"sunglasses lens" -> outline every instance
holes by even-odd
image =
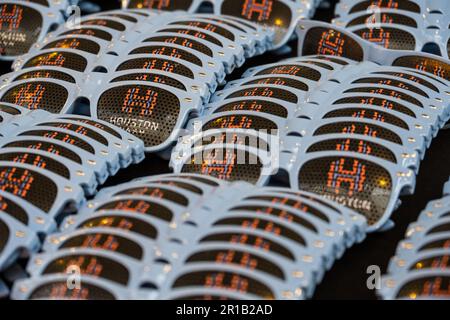
[[[130,0],[128,4],[127,8],[134,9],[134,8],[139,9],[154,9],[159,10],[178,11],[176,10],[188,11],[191,6],[193,1],[191,0],[185,1],[187,0],[164,0],[160,1],[148,0]]]
[[[265,118],[249,115],[231,115],[229,116],[225,116],[211,120],[205,124],[202,128],[203,130],[224,128],[231,129],[243,129],[266,130],[277,130],[277,124]]]
[[[284,272],[274,263],[269,260],[253,254],[242,251],[227,249],[221,250],[210,250],[196,253],[187,258],[186,264],[198,262],[209,262],[221,264],[237,265],[237,266],[249,269],[261,271],[271,275],[279,279],[284,280],[285,276]]]
[[[315,81],[319,81],[321,78],[320,72],[312,68],[307,67],[306,66],[284,64],[279,66],[270,67],[257,72],[255,75],[257,76],[262,75],[287,75],[299,77],[304,78]]]
[[[350,13],[360,12],[361,11],[365,11],[371,6],[375,6],[379,8],[393,9],[398,10],[404,10],[417,13],[421,13],[420,7],[418,4],[412,1],[407,1],[377,0],[371,0],[369,1],[363,1],[355,5],[350,9]]]
[[[59,258],[48,263],[43,272],[43,274],[66,274],[68,269],[74,266],[79,267],[82,274],[85,274],[110,280],[120,284],[127,285],[129,280],[129,274],[128,269],[121,264],[111,259],[92,255],[71,255]]]
[[[61,34],[62,35],[84,35],[101,39],[107,41],[111,41],[113,36],[109,33],[105,31],[99,29],[91,28],[84,28],[82,29],[76,29],[67,31]]]
[[[418,56],[406,56],[398,58],[394,61],[393,66],[399,66],[404,67],[411,68],[424,71],[433,74],[438,77],[440,77],[448,81],[450,80],[450,64],[444,63],[438,60],[433,59],[429,58],[425,58]]]
[[[183,46],[205,54],[206,55],[210,57],[213,57],[213,51],[207,46],[197,41],[183,37],[173,36],[158,36],[156,37],[152,37],[145,40],[142,42],[162,42],[170,44],[175,44]]]
[[[111,293],[104,289],[94,285],[84,282],[82,283],[81,288],[74,288],[72,289],[67,286],[67,281],[63,281],[59,282],[53,282],[42,285],[35,289],[30,295],[30,299],[58,299],[95,300],[115,300],[115,297]]]
[[[187,90],[186,86],[181,82],[169,76],[161,74],[141,73],[131,73],[114,78],[111,83],[117,82],[130,81],[136,80],[137,81],[145,81],[164,84],[184,91],[188,91]]]
[[[86,39],[80,38],[65,38],[65,39],[54,41],[46,45],[43,49],[53,49],[57,48],[68,49],[74,49],[86,52],[93,54],[98,54],[100,51],[100,46],[94,41]]]
[[[87,220],[79,226],[79,229],[88,228],[94,228],[98,227],[105,228],[115,228],[132,232],[139,234],[151,239],[156,239],[158,235],[156,228],[150,224],[143,221],[143,220],[131,217],[118,215],[103,215],[100,217],[98,217]]]
[[[380,13],[379,19],[378,17],[376,20],[373,14],[369,14],[358,17],[354,19],[347,23],[346,27],[349,27],[357,25],[363,25],[379,23],[398,24],[416,28],[418,27],[417,23],[415,19],[402,14],[390,13]]]
[[[216,233],[205,237],[200,240],[200,243],[217,243],[228,242],[232,244],[244,244],[252,247],[261,248],[267,251],[278,254],[288,259],[288,260],[295,261],[295,256],[290,250],[270,239],[258,236],[256,236],[243,232],[238,233]]]
[[[450,238],[445,238],[441,240],[432,241],[422,246],[418,249],[418,252],[421,252],[429,250],[438,249],[449,249],[450,247]]]
[[[0,253],[2,253],[8,242],[10,233],[9,234],[9,230],[8,226],[0,219]]]
[[[221,104],[221,106],[214,110],[214,113],[217,113],[229,111],[250,111],[266,113],[285,118],[287,118],[288,114],[288,110],[280,104],[268,101],[262,100],[242,100],[240,101],[233,102]]]
[[[4,146],[6,148],[25,148],[30,149],[41,150],[58,155],[71,160],[79,164],[82,164],[82,160],[78,154],[62,146],[57,145],[46,142],[26,140],[23,140],[9,143]]]
[[[67,82],[74,83],[76,82],[74,78],[68,74],[64,72],[52,70],[38,70],[36,71],[32,71],[24,73],[21,75],[15,78],[14,81],[15,81],[38,78],[48,78],[65,81]]]
[[[215,148],[217,149],[201,151],[192,155],[190,162],[183,165],[182,172],[185,173],[198,173],[205,174],[224,180],[232,180],[230,181],[243,180],[252,183],[256,183],[259,179],[261,174],[262,166],[259,158],[246,151],[240,151],[236,149],[225,149]]]
[[[127,85],[109,89],[102,94],[98,102],[97,109],[97,118],[107,121],[118,126],[142,139],[146,146],[156,146],[161,144],[168,139],[176,125],[180,111],[180,101],[177,96],[168,91],[149,86],[137,85]]]
[[[0,196],[0,210],[5,213],[12,217],[16,220],[24,224],[24,225],[28,225],[29,220],[27,212],[21,207],[14,202],[2,196]],[[0,251],[1,253],[1,248]]]
[[[448,290],[450,286],[450,278],[445,276],[432,276],[428,277],[422,277],[418,279],[410,281],[401,287],[395,298],[410,298],[410,299],[435,297],[441,299],[450,297]]]
[[[18,105],[32,110],[37,109],[42,109],[54,113],[59,113],[64,106],[68,98],[68,92],[64,87],[54,83],[40,81],[38,82],[25,83],[17,85],[10,89],[2,96],[1,101]]]
[[[116,200],[103,205],[95,210],[97,211],[114,210],[120,210],[134,212],[138,213],[151,215],[166,221],[170,222],[173,218],[173,214],[171,210],[163,206],[153,202],[142,200]]]
[[[279,85],[293,88],[294,89],[304,91],[308,91],[309,87],[307,85],[300,81],[294,79],[281,77],[268,77],[270,78],[265,78],[251,81],[243,83],[243,85],[256,84],[268,84]]]
[[[258,87],[254,88],[250,88],[236,91],[227,96],[226,99],[241,97],[255,96],[259,96],[280,99],[288,102],[295,103],[299,102],[297,95],[287,90],[281,89],[279,88]]]
[[[354,31],[354,33],[358,35],[362,38],[376,44],[386,48],[397,50],[414,50],[416,45],[414,35],[408,32],[404,31],[400,29],[396,29],[388,27],[384,27],[382,28],[376,28],[370,29],[366,28]]]
[[[364,96],[358,96],[356,97],[351,97],[341,98],[333,102],[333,105],[344,104],[356,104],[374,106],[378,106],[382,108],[387,109],[394,110],[407,115],[413,118],[416,117],[414,112],[408,108],[397,102],[391,100],[380,98]]]
[[[355,40],[336,30],[319,27],[312,27],[304,38],[302,55],[314,55],[319,54],[345,57],[357,61],[362,61],[364,57],[363,49]]]
[[[376,223],[383,215],[389,204],[392,188],[392,179],[389,173],[382,167],[372,162],[348,157],[326,157],[312,160],[304,164],[300,170],[298,179],[300,189],[318,194],[323,196],[350,208],[366,216],[370,225]]]
[[[362,140],[354,139],[333,139],[331,140],[326,140],[314,143],[307,149],[307,153],[326,151],[335,151],[356,152],[361,154],[365,154],[375,156],[397,164],[397,159],[394,153],[389,149],[380,144]]]
[[[42,66],[46,66],[61,67],[70,69],[81,72],[85,72],[88,63],[86,59],[80,55],[72,52],[68,52],[54,51],[55,52],[41,54],[36,56],[32,58],[24,64],[23,69],[28,68]]]
[[[52,207],[57,195],[58,189],[57,185],[50,179],[40,173],[17,167],[4,167],[0,167],[0,190],[6,191],[27,201],[45,212],[49,212]]]
[[[56,131],[34,130],[32,131],[27,131],[20,134],[20,136],[33,136],[46,138],[61,141],[67,144],[75,146],[80,148],[92,154],[95,154],[95,149],[89,144],[83,140],[75,136],[70,135],[62,132]]]
[[[138,188],[128,189],[118,192],[114,195],[142,195],[149,196],[153,198],[158,198],[168,200],[175,203],[185,206],[189,205],[189,202],[187,198],[181,194],[168,189],[152,187],[142,187]]]
[[[126,29],[125,25],[116,21],[108,19],[95,19],[91,20],[88,20],[80,22],[82,26],[99,26],[108,28],[121,32],[125,31]]]
[[[183,275],[176,279],[173,285],[173,288],[188,287],[196,286],[198,287],[219,288],[242,293],[247,293],[256,295],[265,299],[275,299],[275,295],[269,287],[262,283],[249,277],[229,272],[220,272],[213,270],[206,270],[204,271],[199,271],[193,272]]]
[[[2,26],[0,30],[0,55],[5,56],[18,56],[27,53],[39,36],[42,31],[43,22],[43,18],[41,14],[33,8],[12,3],[0,5],[0,22]]]
[[[143,252],[141,247],[135,242],[123,237],[115,235],[103,233],[91,233],[73,237],[66,240],[59,246],[59,249],[70,248],[91,248],[117,252],[139,260],[141,260],[143,256]]]

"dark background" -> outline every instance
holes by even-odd
[[[366,284],[367,277],[366,270],[369,265],[378,265],[384,274],[390,258],[394,253],[397,244],[403,237],[408,224],[416,220],[418,215],[428,202],[441,197],[443,185],[448,179],[450,175],[450,155],[448,151],[450,140],[450,130],[440,132],[428,151],[421,165],[414,196],[402,197],[402,205],[392,216],[396,226],[387,232],[372,234],[361,244],[355,246],[346,252],[342,259],[336,262],[332,268],[325,276],[322,283],[317,287],[314,299],[376,299],[375,293],[367,289]],[[112,185],[128,181],[136,177],[170,172],[168,162],[150,154],[142,163],[121,171],[114,177],[107,181],[107,185]],[[278,61],[284,58],[296,55],[295,40],[288,44],[293,49],[287,54],[281,54],[267,53],[262,56],[251,59],[241,69],[236,71],[229,79],[238,78],[243,71],[251,66],[265,64]],[[333,15],[335,0],[330,6],[325,5],[317,11],[314,19],[326,21],[330,21]],[[100,5],[103,10],[119,8],[119,1],[98,1],[93,1]],[[10,63],[0,63],[1,74],[8,72],[10,68]]]

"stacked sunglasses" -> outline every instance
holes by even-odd
[[[354,1],[342,0],[336,7],[336,15],[335,24],[346,28],[360,37],[385,48],[401,50],[423,51],[433,53],[448,59],[450,51],[450,19],[448,15],[450,8],[450,2],[443,0],[373,0],[369,1],[365,0]]]
[[[1,0],[0,5],[0,60],[5,60],[10,61],[28,52],[35,42],[43,40],[47,33],[65,21],[65,18],[71,5],[76,4],[76,0],[14,0],[10,1],[6,0]]]
[[[144,157],[144,146],[142,141],[126,132],[105,122],[82,116],[68,115],[56,115],[43,111],[34,111],[21,115],[16,115],[14,119],[1,125],[0,156],[0,272],[12,266],[17,259],[39,249],[41,245],[40,237],[55,231],[57,224],[69,213],[74,213],[85,201],[85,197],[91,196],[96,192],[97,186],[105,182],[106,178],[114,174],[121,168],[127,168],[130,164],[140,162]],[[21,110],[20,107],[4,104],[2,110]]]
[[[273,31],[238,18],[205,14],[168,13],[129,9],[105,12],[83,17],[76,28],[64,25],[47,36],[45,40],[35,45],[28,54],[16,60],[14,64],[15,72],[5,75],[1,80],[0,101],[16,104],[31,109],[43,109],[52,113],[89,114],[94,119],[103,120],[122,128],[142,139],[148,152],[162,152],[170,147],[189,118],[202,113],[204,103],[219,84],[223,83],[225,76],[244,63],[245,59],[262,53],[272,47]]]
[[[273,44],[273,48],[280,48],[290,39],[294,31],[296,25],[299,19],[312,17],[321,0],[304,0],[300,1],[282,0],[192,0],[124,0],[122,2],[123,8],[134,9],[149,9],[163,11],[173,11],[182,10],[191,13],[201,12],[205,11],[202,6],[206,3],[212,5],[214,14],[227,16],[246,20],[269,28],[275,32],[275,38]]]
[[[48,236],[43,247],[43,252],[32,257],[27,268],[30,278],[16,282],[12,296],[16,299],[46,299],[50,298],[83,299],[192,299],[196,298],[227,299],[304,299],[310,297],[326,271],[332,266],[334,260],[341,257],[345,249],[364,239],[366,232],[366,219],[352,211],[307,192],[295,192],[280,188],[258,188],[243,182],[227,183],[209,176],[186,174],[170,174],[142,178],[120,185],[104,189],[76,215],[70,216],[62,223],[61,232]],[[67,277],[70,270],[77,270],[82,278],[78,288],[67,287]]]
[[[216,92],[212,99],[213,103],[208,106],[209,114],[193,121],[190,126],[191,130],[179,143],[172,154],[171,164],[175,172],[203,173],[227,180],[244,180],[260,186],[277,183],[318,194],[344,205],[365,215],[372,231],[388,227],[388,218],[399,204],[398,199],[401,194],[412,194],[415,184],[415,177],[424,154],[432,139],[449,118],[448,91],[448,81],[423,71],[405,68],[379,65],[369,62],[355,63],[343,58],[330,56],[306,56],[274,64],[249,69],[241,79],[231,83],[222,91]]]
[[[406,239],[399,243],[395,255],[390,261],[386,275],[382,277],[381,287],[378,291],[379,296],[384,299],[450,299],[450,274],[449,270],[450,248],[450,213],[449,209],[450,199],[448,195],[450,182],[444,187],[444,197],[440,199],[429,202],[425,210],[421,212],[417,221],[410,225],[406,233]]]

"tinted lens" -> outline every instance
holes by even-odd
[[[142,200],[137,200],[132,199],[128,200],[118,200],[112,201],[101,206],[95,209],[97,211],[114,210],[118,210],[134,212],[153,216],[169,222],[173,219],[173,214],[171,210],[159,204],[150,201]]]
[[[327,216],[318,210],[304,203],[300,200],[294,200],[291,198],[282,197],[274,196],[251,196],[244,199],[247,200],[255,200],[267,202],[270,202],[274,204],[279,204],[288,206],[307,213],[312,215],[319,219],[328,223],[330,222]]]
[[[188,199],[183,195],[177,192],[167,189],[163,188],[149,187],[138,187],[140,188],[135,188],[123,190],[116,193],[113,195],[142,195],[149,196],[153,198],[158,198],[163,199],[174,202],[180,205],[187,206],[189,203]]]
[[[67,144],[75,146],[80,148],[92,154],[95,154],[95,149],[89,144],[85,141],[75,136],[68,134],[56,131],[32,130],[34,131],[27,131],[20,134],[20,136],[33,136],[46,138],[61,141]]]
[[[202,53],[210,57],[213,57],[213,53],[211,49],[207,46],[198,41],[190,39],[184,37],[174,36],[157,36],[146,39],[142,42],[163,42],[171,44],[171,43],[183,46],[194,50]]]
[[[189,20],[191,21],[178,21],[170,23],[169,25],[182,25],[191,27],[195,27],[201,29],[213,32],[218,34],[232,41],[235,41],[235,37],[233,33],[226,29],[216,24],[203,22],[201,21],[195,21]]]
[[[196,38],[202,39],[209,42],[221,47],[223,47],[223,46],[222,42],[215,37],[200,31],[193,30],[188,28],[166,28],[158,31],[163,32],[169,32],[173,33],[190,35]]]
[[[303,91],[308,91],[308,86],[302,82],[294,79],[282,77],[267,77],[269,78],[265,78],[242,83],[242,85],[257,84],[270,84],[284,86]]]
[[[205,262],[214,262],[220,264],[229,264],[252,270],[257,270],[271,275],[279,279],[285,280],[285,275],[281,268],[271,261],[268,260],[257,255],[238,250],[222,249],[224,250],[212,250],[195,253],[186,260],[186,263]]]
[[[434,74],[435,76],[440,77],[449,81],[450,79],[450,65],[434,59],[429,58],[425,58],[418,56],[407,56],[401,57],[396,59],[393,63],[394,66],[400,66],[409,68],[413,68],[419,70]]]
[[[363,108],[347,108],[343,109],[339,109],[331,111],[324,115],[323,118],[330,118],[349,117],[365,119],[370,119],[372,120],[390,124],[404,129],[409,130],[409,127],[407,123],[401,119],[393,115],[386,112],[380,111],[376,111],[371,109]]]
[[[429,96],[422,90],[414,86],[408,84],[402,81],[390,79],[376,78],[363,78],[361,79],[355,80],[355,81],[351,83],[370,83],[389,86],[393,86],[399,88],[413,92],[428,98]],[[403,94],[397,91],[393,91],[403,96],[406,94]],[[402,99],[406,100],[407,99],[401,98]]]
[[[285,118],[288,116],[288,112],[286,108],[277,103],[271,102],[264,100],[258,100],[244,100],[233,102],[223,104],[214,111],[214,113],[224,112],[229,111],[250,111],[266,113],[274,115]]]
[[[436,255],[431,257],[415,261],[413,265],[408,269],[411,270],[415,270],[434,269],[440,269],[444,270],[449,268],[450,267],[449,263],[450,259],[450,255]]]
[[[44,78],[48,78],[60,80],[68,82],[75,83],[76,82],[74,78],[68,74],[60,71],[50,70],[39,70],[35,71],[32,71],[24,73],[18,77],[14,78],[14,81],[25,80],[25,79]]]
[[[224,0],[220,8],[220,13],[223,14],[242,18],[261,24],[276,28],[277,34],[275,41],[277,44],[285,37],[293,19],[293,13],[290,8],[290,7],[281,1],[265,0]]]
[[[267,220],[263,218],[257,218],[233,217],[231,218],[225,218],[218,221],[214,223],[214,226],[238,226],[243,228],[259,230],[270,233],[274,235],[284,237],[289,239],[293,241],[302,246],[306,246],[306,242],[304,238],[296,232],[290,228],[278,223]]]
[[[10,89],[2,96],[1,101],[15,104],[32,110],[37,109],[42,109],[54,113],[60,113],[68,99],[68,93],[67,89],[60,85],[49,82],[40,81],[36,82],[25,83],[14,86]]]
[[[444,224],[440,224],[430,229],[427,233],[427,235],[430,234],[435,234],[439,233],[446,232],[450,231],[450,223],[442,223]]]
[[[58,193],[58,187],[52,180],[37,172],[25,169],[14,167],[1,166],[0,169],[0,189],[19,197],[39,208],[45,212],[49,212],[53,205]]]
[[[161,74],[141,73],[131,73],[114,78],[111,82],[132,81],[134,80],[139,81],[145,81],[164,84],[187,92],[186,86],[181,82],[169,76]]]
[[[196,194],[201,195],[203,194],[203,191],[199,188],[189,183],[179,182],[180,181],[162,180],[159,180],[155,181],[151,181],[159,184],[173,186],[192,192]]]
[[[100,51],[100,45],[93,41],[86,39],[82,38],[78,38],[72,37],[74,38],[67,38],[51,42],[42,48],[45,49],[52,49],[56,48],[69,49],[75,49],[87,52],[93,54],[98,54]]]
[[[410,74],[407,74],[399,72],[381,71],[377,71],[379,72],[374,72],[371,74],[376,74],[393,76],[409,80],[415,82],[424,86],[436,92],[439,92],[439,89],[434,85],[422,77],[415,76]],[[415,90],[411,89],[409,90],[413,91]]]
[[[333,102],[334,105],[341,104],[354,104],[374,106],[378,106],[382,108],[394,110],[407,115],[414,118],[416,117],[414,112],[408,108],[401,104],[391,100],[387,99],[373,97],[363,96],[357,96],[355,97],[348,97],[339,99]]]
[[[128,54],[154,54],[168,56],[179,59],[184,60],[199,66],[203,66],[202,61],[198,57],[191,53],[181,49],[167,46],[158,46],[147,46],[134,49]]]
[[[114,129],[112,127],[91,119],[80,118],[68,116],[63,116],[59,119],[66,120],[71,120],[82,123],[88,124],[108,133],[114,136],[119,139],[123,139],[123,137]]]
[[[381,28],[374,28],[370,29],[366,28],[354,31],[354,33],[358,35],[362,38],[385,48],[397,50],[415,50],[416,44],[415,40],[414,35],[406,31],[399,29],[387,27]]]
[[[8,242],[9,238],[9,229],[7,225],[0,219],[0,253],[3,253],[3,251],[5,248]]]
[[[363,48],[353,39],[337,30],[320,27],[313,27],[307,31],[304,40],[302,51],[302,55],[314,55],[318,54],[347,57],[353,60],[360,61],[364,60],[364,55]]]
[[[116,71],[120,71],[134,69],[155,70],[159,70],[180,75],[191,79],[195,79],[194,74],[191,69],[182,64],[170,60],[157,58],[137,58],[128,60],[119,65]]]
[[[157,0],[130,0],[128,4],[127,8],[132,8],[141,9],[145,8],[150,9],[173,11],[180,10],[184,11],[188,11],[193,1],[191,0],[161,0],[163,1]]]
[[[86,59],[82,56],[75,53],[69,52],[53,51],[55,52],[41,54],[34,57],[29,60],[24,64],[23,68],[28,68],[40,66],[50,66],[61,67],[70,69],[81,72],[85,72],[88,63]]]
[[[118,31],[125,31],[126,29],[125,25],[116,21],[108,19],[92,19],[90,20],[86,20],[81,22],[82,27],[83,26],[100,26],[112,29]]]
[[[18,109],[14,107],[2,104],[0,104],[0,111],[3,112],[13,115],[20,115],[21,113],[22,112]]]
[[[414,280],[412,280],[402,286],[398,293],[397,292],[396,298],[408,298],[412,299],[421,298],[434,297],[442,299],[450,297],[450,278],[445,276],[440,277],[436,276],[432,276],[428,277],[424,277]]]
[[[65,274],[69,273],[70,268],[78,267],[81,274],[107,279],[123,285],[127,285],[129,278],[129,270],[121,264],[111,259],[99,256],[89,255],[69,255],[49,262],[42,274]]]
[[[380,144],[364,140],[354,139],[334,139],[330,140],[326,140],[315,143],[308,147],[307,152],[308,153],[326,151],[337,151],[356,152],[360,154],[365,154],[381,158],[394,163],[397,163],[397,159],[394,153],[389,149]]]
[[[232,129],[243,129],[266,130],[278,130],[277,124],[266,118],[256,116],[248,115],[232,115],[230,116],[224,116],[211,120],[202,126],[202,130],[215,129],[223,128]]]
[[[315,233],[319,232],[318,231],[315,226],[306,220],[294,213],[284,209],[279,209],[272,206],[267,206],[259,205],[261,206],[251,205],[243,205],[239,206],[235,206],[228,211],[235,211],[256,212],[262,215],[267,215],[274,216],[305,228]]]
[[[254,88],[249,88],[235,91],[228,95],[225,99],[250,96],[254,97],[256,96],[280,99],[289,102],[293,103],[297,103],[298,99],[297,95],[289,91],[280,88],[268,87],[256,87]]]
[[[28,225],[28,221],[29,221],[28,215],[26,211],[16,203],[9,199],[2,196],[0,196],[0,211],[7,214],[25,225]],[[0,252],[2,251],[1,248],[1,243],[0,246]],[[1,226],[0,229],[1,231]]]
[[[49,157],[41,155],[30,153],[17,152],[13,153],[0,153],[0,161],[7,161],[32,165],[52,172],[65,178],[70,180],[71,177],[69,169],[61,162]]]
[[[76,133],[90,138],[106,146],[109,144],[107,139],[103,136],[97,132],[85,126],[76,124],[69,123],[49,122],[43,122],[45,123],[41,123],[37,126],[46,126],[51,127],[68,130]]]
[[[352,13],[361,11],[365,11],[371,6],[375,6],[381,8],[393,9],[404,10],[413,12],[420,13],[420,8],[418,4],[412,1],[384,0],[371,0],[365,1],[360,2],[355,5],[350,9],[349,13]]]
[[[428,250],[439,249],[446,249],[450,248],[450,238],[442,238],[444,239],[432,241],[428,243],[421,246],[418,250],[420,252]]]
[[[293,253],[288,249],[276,242],[267,238],[252,235],[243,231],[238,233],[217,233],[210,235],[206,236],[199,241],[202,243],[207,243],[228,242],[232,244],[234,243],[247,245],[256,248],[261,249],[265,251],[278,254],[292,261],[295,261],[295,257]]]
[[[102,94],[98,102],[97,109],[97,117],[102,120],[105,120],[137,136],[143,140],[146,146],[156,146],[161,144],[167,140],[175,127],[179,116],[181,106],[178,98],[171,92],[155,87],[139,85],[127,85],[108,89]]]
[[[236,273],[224,272],[218,272],[214,270],[206,270],[204,271],[192,272],[179,277],[173,284],[173,288],[188,287],[194,286],[212,288],[219,288],[237,292],[253,294],[266,299],[273,299],[275,298],[274,294],[269,287],[262,283],[249,277],[240,275]]]
[[[156,228],[152,225],[140,219],[135,218],[126,216],[114,215],[106,215],[108,214],[97,217],[87,220],[77,228],[93,228],[100,227],[111,228],[115,228],[137,233],[151,239],[156,239],[158,234]]]
[[[66,239],[62,243],[59,247],[59,249],[70,248],[92,248],[110,251],[117,252],[136,259],[140,260],[143,256],[143,252],[142,247],[133,241],[123,237],[115,235],[102,233],[90,233],[88,234],[80,235]]]
[[[79,28],[81,29],[76,29],[64,32],[60,35],[84,35],[93,37],[101,39],[107,41],[111,41],[112,39],[112,35],[106,31],[94,28]]]
[[[60,282],[52,282],[42,285],[35,289],[33,291],[30,295],[30,299],[62,299],[85,300],[115,300],[115,297],[111,293],[104,289],[97,286],[93,285],[83,282],[80,288],[70,289],[67,285],[67,281]]]
[[[378,16],[371,14],[363,15],[354,19],[347,23],[346,27],[358,25],[368,25],[377,23],[394,24],[398,24],[416,28],[418,27],[417,23],[415,19],[402,14],[392,13],[386,13],[376,13],[380,15]]]
[[[43,31],[43,18],[41,13],[30,7],[27,7],[19,4],[9,3],[0,5],[0,55],[5,56],[18,56],[27,53],[31,47]]]
[[[298,179],[300,189],[318,194],[344,205],[366,216],[370,225],[375,223],[382,217],[390,202],[393,182],[391,177],[388,171],[382,167],[370,161],[346,157],[324,157],[322,158],[310,160],[301,167]]]
[[[266,68],[259,71],[255,74],[256,76],[263,75],[289,75],[304,78],[311,80],[316,81],[320,80],[321,76],[320,72],[312,68],[307,67],[298,65],[294,65],[282,64],[284,65],[275,66]]]
[[[227,130],[224,132],[218,133],[214,133],[210,135],[205,135],[201,140],[200,145],[204,146],[212,144],[229,144],[242,145],[254,147],[260,150],[270,151],[270,147],[267,142],[262,138],[258,137],[257,135],[243,132],[244,133],[238,132],[239,133],[232,132],[235,130]],[[199,140],[195,141],[195,146],[199,145]]]
[[[262,164],[257,156],[245,151],[234,149],[217,148],[212,150],[200,151],[192,156],[190,162],[183,165],[182,172],[185,173],[200,173],[212,176],[224,180],[229,180],[233,181],[238,180],[243,180],[251,183],[255,183],[258,181],[261,174]]]
[[[22,141],[12,142],[3,146],[6,148],[10,147],[13,148],[23,148],[40,150],[55,154],[64,157],[73,161],[79,164],[83,164],[81,158],[74,152],[62,146],[46,142],[37,141],[29,140],[20,140]]]
[[[321,126],[314,132],[314,136],[318,136],[322,135],[339,133],[346,134],[356,134],[373,137],[389,141],[397,144],[402,145],[402,141],[399,135],[388,129],[375,125],[366,123],[352,122],[337,122]]]

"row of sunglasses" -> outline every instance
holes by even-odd
[[[450,212],[449,181],[446,185],[443,198],[429,202],[416,221],[409,226],[406,232],[406,238],[398,244],[395,255],[390,261],[386,275],[381,279],[381,287],[378,291],[379,296],[384,299],[450,299],[450,274],[449,270],[450,252]]]
[[[126,130],[144,140],[147,152],[157,152],[168,148],[177,137],[177,131],[183,127],[188,118],[201,113],[205,102],[216,88],[233,69],[242,65],[245,58],[262,53],[271,46],[272,32],[232,18],[207,15],[161,14],[152,16],[153,27],[147,25],[141,33],[135,31],[142,24],[129,22],[125,18],[138,18],[138,14],[127,12],[106,12],[95,16],[83,17],[80,28],[67,30],[63,27],[53,33],[37,48],[15,62],[16,71],[1,78],[0,101],[16,104],[31,109],[42,109],[55,113],[66,113],[89,114],[95,119],[105,120]],[[114,34],[117,41],[97,38],[104,33]],[[129,32],[113,30],[129,24]],[[144,32],[148,27],[152,32]]]
[[[20,248],[39,248],[39,237],[55,230],[56,226],[67,213],[73,213],[86,201],[86,197],[95,194],[98,185],[103,184],[108,177],[114,175],[121,168],[127,168],[130,164],[140,162],[144,157],[144,147],[142,141],[122,130],[101,121],[93,120],[87,117],[68,115],[55,115],[42,111],[23,112],[27,114],[17,116],[12,120],[2,123],[0,143],[0,205],[1,209],[0,220],[2,226],[0,252],[0,270],[7,268],[20,256]],[[20,112],[20,108],[9,105],[2,105],[2,110],[14,108]]]
[[[227,180],[242,180],[261,186],[277,182],[286,183],[296,190],[306,190],[334,200],[366,216],[372,231],[381,228],[398,204],[399,195],[413,192],[415,184],[415,174],[428,147],[440,128],[444,126],[450,115],[448,100],[448,82],[424,72],[406,68],[381,66],[369,62],[357,63],[340,58],[320,56],[310,56],[290,59],[278,63],[251,68],[238,80],[228,83],[224,90],[215,93],[204,115],[189,122],[186,136],[180,139],[172,154],[171,165],[175,172],[203,173]]]
[[[46,36],[48,32],[53,30],[64,23],[65,19],[64,10],[78,1],[59,1],[57,6],[50,4],[45,0],[33,0],[29,1],[17,0],[1,0],[0,5],[0,20],[2,24],[1,34],[3,39],[0,45],[2,52],[1,59],[10,60],[29,51],[35,42],[41,42]],[[286,43],[292,35],[296,24],[299,19],[312,16],[316,1],[310,1],[304,0],[299,2],[287,0],[268,0],[262,3],[242,0],[226,0],[224,1],[213,1],[215,15],[225,15],[231,18],[253,24],[257,24],[264,28],[270,28],[275,34],[274,47],[280,47]],[[171,11],[195,13],[203,1],[165,1],[124,1],[123,10],[119,10],[115,17],[124,19],[131,23],[138,23],[142,30],[146,31],[151,30],[156,26],[151,22],[154,18],[150,12],[154,14]],[[66,26],[77,29],[80,23],[78,16],[69,16]],[[109,22],[115,26],[117,31],[124,32],[128,24]],[[121,12],[134,13],[141,16],[140,19],[121,14]],[[153,10],[139,10],[141,9],[155,9]],[[241,40],[238,36],[237,41]]]
[[[337,4],[335,12],[337,18],[332,22],[337,25],[342,26],[364,39],[383,47],[400,50],[426,51],[440,55],[448,59],[450,51],[450,2],[443,0],[412,0],[408,1],[388,0],[374,0],[368,1],[364,0],[358,1],[343,0]]]
[[[366,232],[366,221],[361,215],[308,192],[296,192],[283,188],[258,188],[243,182],[227,183],[207,176],[187,174],[170,174],[142,178],[123,184],[101,190],[94,199],[72,216],[68,216],[62,223],[60,232],[47,237],[43,245],[42,253],[32,255],[26,271],[30,278],[16,281],[11,296],[15,299],[153,299],[304,299],[310,297],[325,273],[349,246],[364,239]],[[72,283],[74,274],[79,276],[79,283]]]

